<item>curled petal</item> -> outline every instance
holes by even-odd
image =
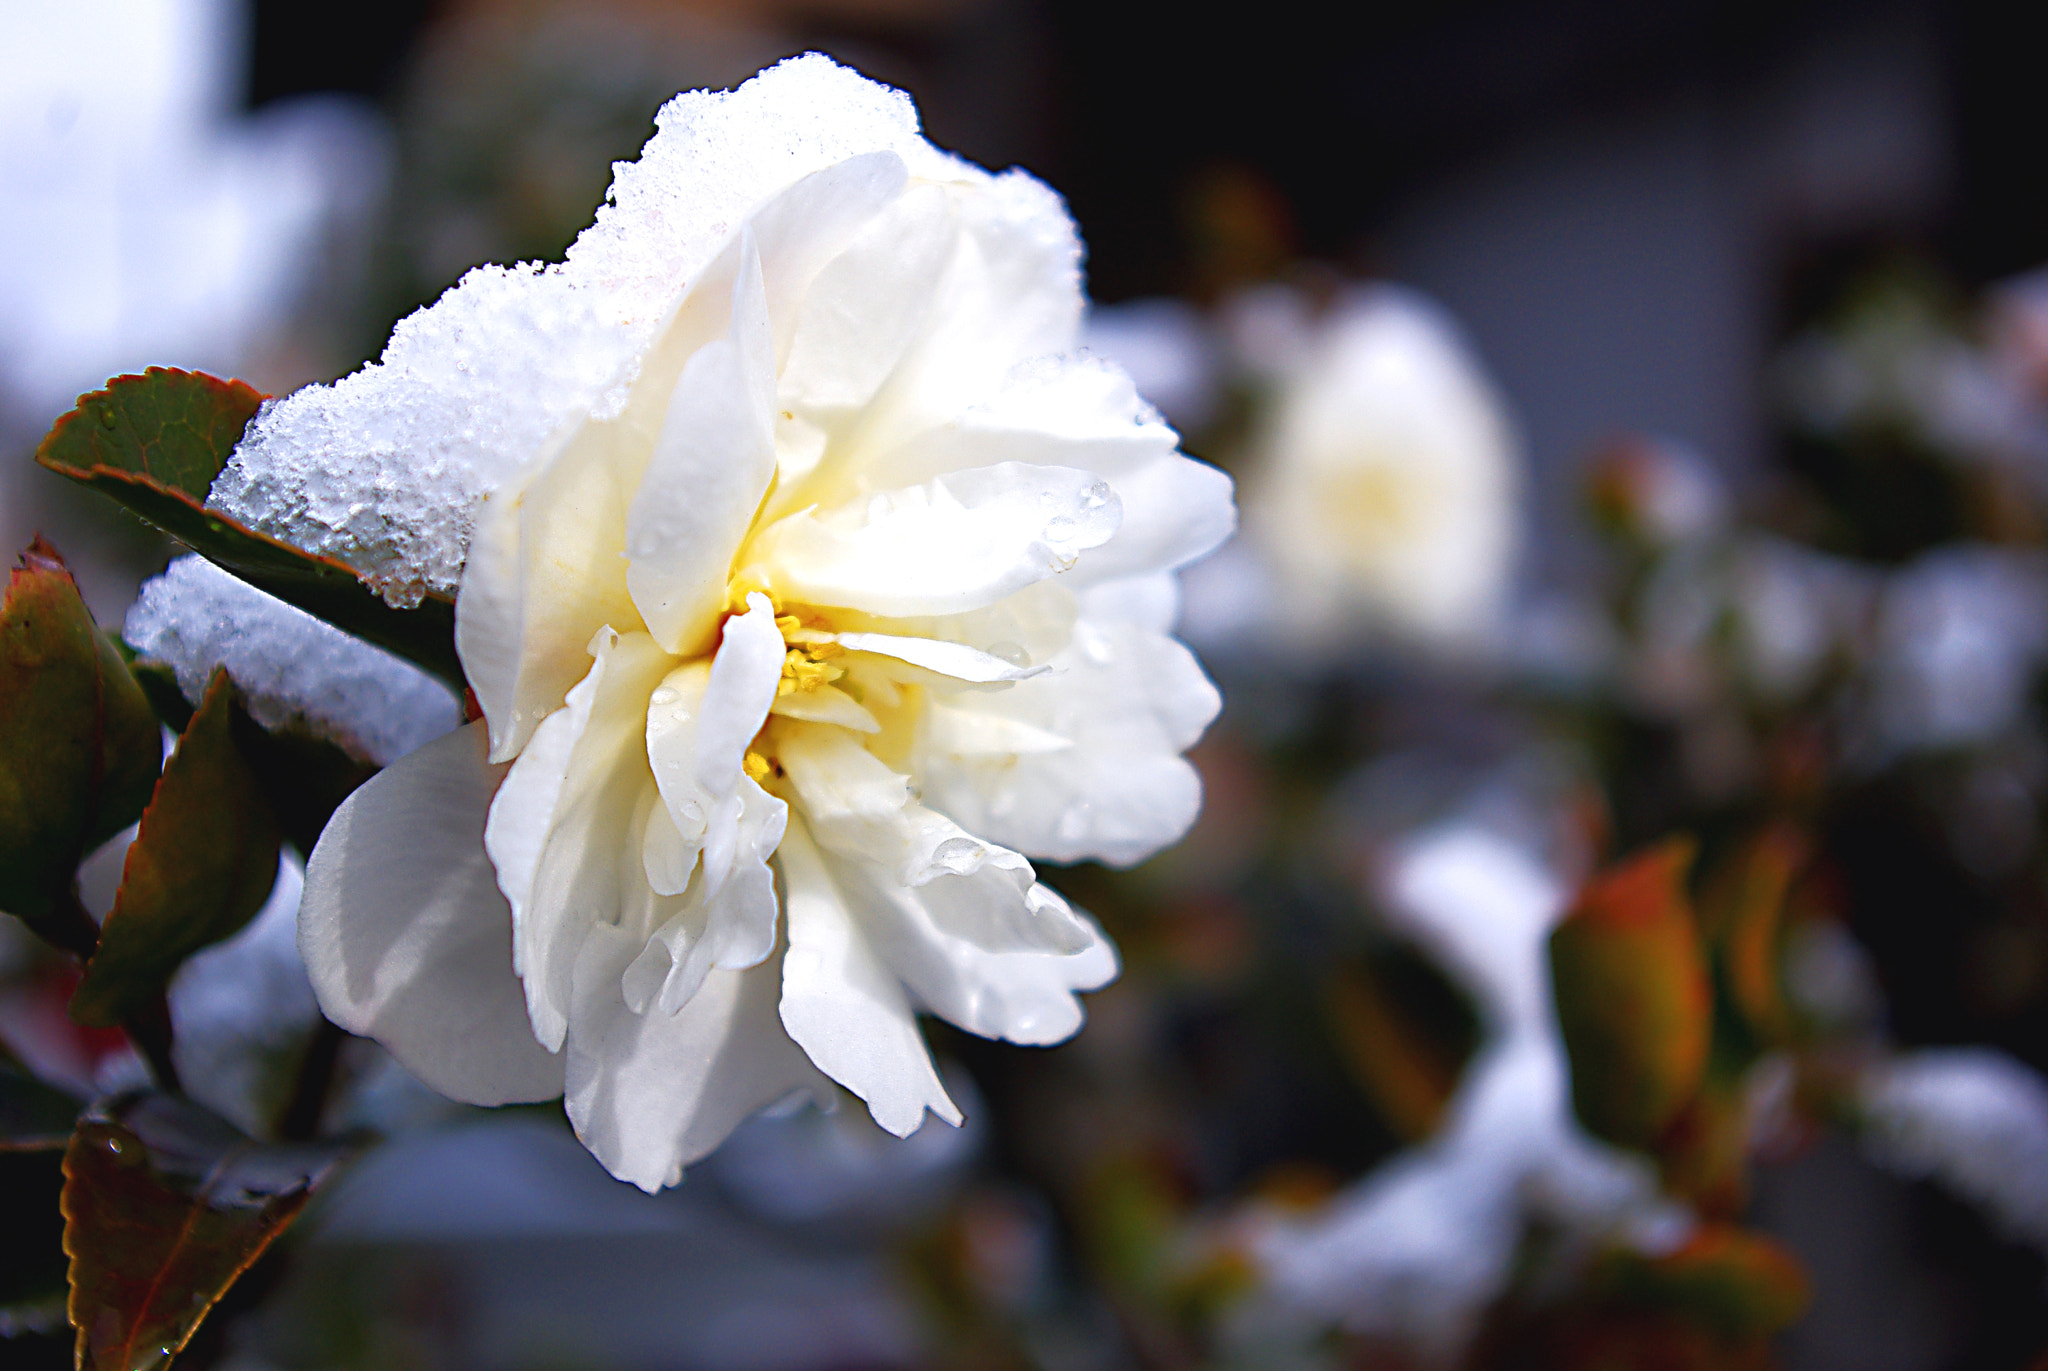
[[[1095,940],[1094,931],[1035,881],[1035,873],[1022,855],[974,837],[948,818],[911,800],[907,778],[894,772],[841,729],[798,726],[785,731],[777,753],[799,798],[811,836],[831,857],[873,865],[882,884],[912,888],[934,886],[934,917],[955,933],[991,949],[1070,953],[1082,950]]]
[[[650,839],[646,869],[661,894],[679,893],[698,853],[713,887],[723,880],[736,851],[745,750],[766,720],[777,691],[784,660],[784,646],[767,596],[751,594],[747,613],[728,618],[719,652],[708,668],[698,661],[672,669],[647,699],[645,734],[646,755],[676,837],[673,855],[665,856]],[[653,824],[648,831],[666,843],[666,830]]]
[[[599,925],[586,940],[576,966],[573,1020],[568,1038],[566,1109],[579,1137],[612,1174],[651,1192],[680,1181],[683,1167],[707,1154],[751,1113],[801,1090],[827,1100],[831,1089],[776,1021],[776,1005],[782,977],[779,958],[745,971],[711,970],[699,991],[675,1014],[633,1012],[622,997],[621,976],[642,945],[623,930]]]
[[[692,882],[678,908],[655,929],[644,950],[627,969],[623,982],[626,1001],[638,1013],[652,1005],[667,1014],[675,1014],[698,990],[710,969],[740,970],[759,964],[773,950],[778,909],[772,872],[766,862],[781,841],[787,822],[788,805],[742,776],[738,794],[741,804],[736,855],[721,878],[714,879],[708,863]]]
[[[1200,783],[1192,767],[1180,757],[1220,708],[1220,698],[1189,652],[1177,642],[1134,623],[1082,621],[1071,647],[1053,660],[1054,673],[994,692],[958,695],[927,730],[923,798],[973,831],[1031,856],[1057,861],[1095,859],[1124,864],[1140,860],[1183,835],[1200,806]],[[992,752],[986,742],[1014,724],[1032,730],[1026,737],[1068,739],[1072,747]],[[949,738],[969,740],[973,750],[946,747]],[[983,716],[979,726],[963,716]]]
[[[535,1032],[552,1050],[562,1043],[576,952],[591,925],[618,922],[627,906],[642,898],[643,800],[653,784],[642,747],[645,702],[670,660],[646,633],[619,634],[606,629],[592,642],[592,667],[564,706],[543,723],[492,804],[484,839],[514,914],[516,964],[526,992]]]
[[[892,881],[877,866],[827,852],[824,862],[837,891],[857,922],[870,952],[925,1008],[968,1032],[1027,1045],[1047,1045],[1064,1040],[1080,1028],[1084,1015],[1075,992],[1099,988],[1118,973],[1115,951],[1100,929],[1043,886],[1033,885],[1026,897],[1042,924],[1077,929],[1079,946],[1068,952],[1020,946],[989,926],[990,886],[983,873],[940,876],[915,889]]]
[[[785,877],[789,946],[784,958],[780,1018],[789,1035],[822,1071],[866,1101],[878,1125],[902,1138],[919,1128],[926,1110],[956,1126],[963,1118],[940,1081],[916,1023],[913,1007],[893,973],[878,959],[802,823],[791,825],[778,857]]]

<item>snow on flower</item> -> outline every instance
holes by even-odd
[[[1502,402],[1443,310],[1412,292],[1382,285],[1349,293],[1319,321],[1309,322],[1280,287],[1257,293],[1234,308],[1230,327],[1249,366],[1273,372],[1278,390],[1251,450],[1245,493],[1247,538],[1270,584],[1266,615],[1310,642],[1363,624],[1427,644],[1468,648],[1498,626],[1509,588],[1517,534],[1518,451]],[[1221,578],[1219,566],[1203,582]]]
[[[1571,1237],[1604,1236],[1660,1247],[1682,1238],[1688,1219],[1657,1196],[1649,1168],[1583,1134],[1572,1113],[1568,1062],[1555,1018],[1549,981],[1548,936],[1564,909],[1564,892],[1554,877],[1516,844],[1477,825],[1454,823],[1415,838],[1392,863],[1386,883],[1390,915],[1474,995],[1487,1037],[1463,1077],[1440,1134],[1378,1170],[1307,1220],[1277,1221],[1263,1234],[1259,1252],[1276,1307],[1408,1344],[1430,1360],[1454,1360],[1489,1303],[1505,1291],[1529,1220],[1542,1217]]]
[[[1078,1029],[1081,992],[1115,975],[1115,953],[1094,923],[1037,880],[1029,859],[1135,861],[1184,833],[1200,802],[1197,777],[1181,756],[1220,707],[1213,687],[1173,637],[1174,569],[1218,545],[1234,522],[1228,478],[1192,460],[1119,369],[1080,353],[1079,242],[1059,198],[1025,173],[988,174],[927,144],[908,98],[813,55],[771,69],[731,94],[682,94],[562,265],[481,268],[397,329],[381,363],[267,408],[213,488],[212,503],[302,546],[348,560],[395,602],[456,591],[457,648],[484,717],[384,770],[340,808],[309,862],[299,931],[322,1008],[446,1094],[483,1104],[562,1094],[580,1138],[614,1174],[651,1190],[671,1183],[758,1107],[837,1080],[898,1136],[933,1115],[959,1121],[914,1020],[927,1011],[982,1036],[1044,1045]]]
[[[1980,1205],[2012,1236],[2048,1250],[2048,1113],[2048,1080],[2004,1053],[1982,1048],[1947,1048],[1906,1053],[1870,1070],[1861,1085],[1860,1100],[1872,1153],[1905,1176],[1933,1178]]]

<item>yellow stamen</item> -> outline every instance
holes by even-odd
[[[816,689],[834,681],[844,674],[842,669],[819,659],[824,656],[837,655],[837,644],[827,644],[816,647],[792,647],[787,650],[777,691],[778,696]]]
[[[773,766],[760,752],[749,750],[744,754],[743,767],[746,774],[758,784],[764,784],[773,771]]]

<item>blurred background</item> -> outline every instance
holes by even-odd
[[[237,375],[275,394],[373,358],[392,323],[479,263],[560,256],[676,89],[733,86],[776,58],[818,48],[914,95],[932,140],[989,167],[1023,165],[1066,195],[1089,249],[1090,337],[1241,490],[1244,532],[1186,580],[1183,631],[1225,690],[1226,714],[1197,751],[1209,801],[1193,839],[1138,870],[1051,873],[1115,935],[1127,965],[1075,1042],[1048,1054],[929,1029],[970,1123],[894,1143],[853,1110],[753,1122],[675,1191],[651,1199],[604,1177],[551,1110],[455,1110],[357,1043],[336,1118],[387,1135],[187,1356],[233,1367],[1547,1367],[2028,1368],[2048,1363],[2048,691],[2048,274],[2048,187],[2035,139],[2048,18],[2008,4],[1487,1],[1329,11],[1295,0],[1200,13],[1105,0],[463,0],[326,6],[270,0],[0,0],[0,533],[16,548],[40,528],[67,554],[100,621],[117,625],[168,545],[26,460],[53,417],[111,374],[165,364]],[[209,956],[277,978],[260,1007],[189,985],[183,1014],[217,1034],[221,1062],[289,1057],[310,1024],[282,911]],[[39,954],[0,927],[0,1040],[40,1075],[106,1089],[122,1056],[54,1028]],[[260,1072],[223,1068],[223,1113],[261,1093]]]

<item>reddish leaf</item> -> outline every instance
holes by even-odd
[[[224,466],[263,397],[242,382],[155,367],[140,376],[115,377],[106,390],[81,397],[76,409],[59,419],[36,453],[38,463],[106,494],[199,553],[260,588],[324,620],[409,659],[461,688],[464,680],[453,648],[453,603],[431,595],[413,610],[394,609],[340,562],[308,554],[203,506],[213,479]]]
[[[89,1112],[71,1138],[64,1162],[64,1250],[70,1258],[70,1319],[76,1330],[80,1371],[125,1371],[162,1366],[186,1344],[209,1310],[302,1210],[313,1190],[332,1174],[346,1150],[335,1145],[269,1146],[257,1144],[195,1104],[176,1096],[145,1094],[119,1098]]]
[[[1580,1118],[1593,1133],[1623,1145],[1648,1148],[1698,1090],[1706,1064],[1711,1030],[1711,994],[1703,953],[1683,882],[1694,853],[1690,840],[1674,838],[1637,855],[1591,881],[1551,938],[1551,957],[1559,1019],[1570,1057],[1574,1102]]]
[[[152,1002],[187,956],[240,930],[262,906],[276,880],[279,829],[255,772],[236,741],[234,690],[224,670],[217,672],[164,771],[128,853],[116,904],[102,927],[98,948],[71,1003],[71,1015],[81,1023],[106,1026],[120,1022]]]
[[[377,768],[348,754],[336,744],[292,724],[268,731],[243,712],[236,712],[236,739],[261,783],[284,836],[304,857],[309,854],[332,813],[349,794],[375,774]],[[131,663],[131,670],[166,726],[182,733],[194,713],[168,667],[144,659]]]
[[[91,950],[91,928],[81,926],[72,889],[77,864],[90,850],[137,819],[148,799],[162,760],[161,733],[147,700],[114,647],[100,634],[62,560],[39,538],[13,570],[0,611],[0,806],[0,907],[20,917],[52,940],[81,953]]]

